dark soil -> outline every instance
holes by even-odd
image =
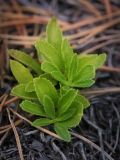
[[[102,149],[102,153],[96,149],[89,143],[85,142],[81,139],[80,139],[72,135],[72,140],[69,144],[64,142],[37,130],[29,125],[26,121],[17,126],[16,128],[18,132],[23,151],[24,157],[25,160],[105,160],[109,159],[105,156],[104,151],[108,153],[114,160],[120,160],[120,93],[107,92],[106,94],[102,94],[98,95],[94,94],[88,95],[91,102],[91,106],[85,111],[84,116],[81,121],[80,125],[73,129],[72,131],[85,137],[89,140],[98,145]],[[30,0],[18,0],[17,3],[21,6],[26,6],[31,5],[48,11],[50,16],[55,15],[60,19],[67,22],[76,22],[81,20],[89,16],[90,12],[84,7],[80,5],[79,1],[70,0],[62,1],[64,0],[40,1],[33,2]],[[4,93],[8,94],[15,83],[16,83],[10,71],[8,61],[8,57],[6,53],[6,48],[15,48],[19,49],[24,50],[33,55],[34,49],[30,46],[11,44],[6,44],[7,39],[1,38],[0,49],[0,72],[1,76],[0,81],[0,95],[1,97]],[[3,134],[0,133],[0,160],[20,160],[19,156],[15,138],[13,131],[9,130]],[[97,73],[96,83],[89,91],[93,89],[104,88],[120,87],[120,72],[112,71],[112,72],[100,70]],[[120,41],[96,49],[93,51],[97,53],[106,52],[108,55],[106,65],[109,67],[120,67]],[[120,24],[116,24],[104,32],[101,33],[94,38],[98,38],[106,35],[110,33],[115,33],[120,34]],[[0,112],[0,127],[9,124],[9,121],[7,113],[6,108],[3,108],[2,112]],[[85,45],[81,44],[77,44],[77,40],[74,40],[75,48],[78,52],[86,50],[93,46],[98,45],[92,42]],[[95,5],[100,12],[104,15],[106,11],[105,8],[105,4],[99,1],[90,1],[92,5]],[[11,107],[16,110],[19,114],[26,116],[18,107],[18,103],[12,103],[6,107]],[[110,0],[112,8],[120,8],[120,0]],[[9,34],[16,32],[15,27],[14,25],[12,29],[2,29],[0,33]],[[1,1],[0,12],[4,5],[13,6],[12,0],[10,1]],[[33,30],[33,24],[26,25],[26,30],[30,30],[29,31],[29,35],[33,35],[33,31],[29,29]],[[40,25],[38,30],[38,34],[39,33],[44,30],[44,25]],[[64,33],[68,35],[78,32],[75,30]],[[18,119],[14,114],[12,119],[16,120]],[[92,25],[90,26],[86,26],[89,30],[92,26]]]

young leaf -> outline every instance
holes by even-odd
[[[55,119],[58,121],[64,121],[70,118],[75,114],[77,109],[72,107],[70,107],[67,111],[60,116],[59,116]]]
[[[36,93],[34,92],[26,92],[25,89],[26,85],[24,84],[20,84],[16,86],[12,89],[11,94],[15,96],[19,97],[23,99],[37,99]]]
[[[92,65],[88,65],[86,66],[80,70],[78,74],[74,77],[74,82],[80,82],[83,81],[81,82],[86,81],[92,79],[95,77],[95,70],[93,66]]]
[[[41,69],[41,65],[30,56],[27,54],[21,51],[14,49],[9,49],[8,52],[10,56],[16,60],[17,60],[30,68],[34,70],[37,74],[41,74],[42,73]]]
[[[79,94],[76,96],[76,100],[81,103],[82,103],[83,107],[86,108],[90,106],[90,102],[87,100],[89,99],[87,99],[83,96]]]
[[[26,83],[25,91],[28,92],[34,92],[35,90],[33,81],[30,81],[30,83],[29,81],[27,85]]]
[[[27,83],[33,80],[32,73],[31,75],[30,71],[21,64],[19,62],[12,60],[10,60],[10,65],[12,72],[16,79],[19,83]]]
[[[88,80],[84,81],[74,82],[73,86],[72,84],[71,86],[76,87],[84,88],[92,86],[95,82],[95,80]]]
[[[54,76],[52,77],[59,81],[65,83],[65,78],[63,74],[61,72],[58,67],[49,62],[45,61],[46,62],[42,63],[41,67],[43,71],[47,72],[48,73],[52,75],[50,76]]]
[[[43,101],[44,109],[46,113],[46,114],[48,117],[53,119],[54,117],[55,119],[55,108],[54,104],[52,100],[49,96],[45,95],[44,96]]]
[[[92,66],[96,69],[102,66],[104,63],[106,59],[106,54],[101,54],[99,55],[95,54],[93,55],[89,55],[81,56],[80,54],[79,61],[79,68],[81,68],[87,65],[94,65]]]
[[[82,103],[78,102],[79,101],[74,101],[71,106],[72,107],[73,107],[77,108],[76,113],[70,118],[65,121],[59,122],[61,126],[69,128],[75,127],[79,124],[81,119],[83,115],[83,107]]]
[[[74,77],[74,75],[76,75],[77,62],[78,60],[77,59],[77,55],[75,53],[70,62],[70,65],[68,73],[68,80],[72,82],[72,81]]]
[[[61,52],[62,56],[64,60],[65,63],[67,59],[67,62],[70,62],[71,57],[73,57],[74,53],[72,47],[71,48],[70,44],[67,39],[65,39],[62,41]]]
[[[41,66],[42,70],[48,73],[50,73],[54,71],[59,71],[60,72],[59,68],[55,65],[50,62],[46,61],[44,62],[43,62]]]
[[[20,105],[21,108],[25,111],[34,115],[43,116],[45,116],[45,113],[43,109],[43,108],[44,107],[39,104],[26,100],[24,100]]]
[[[58,71],[55,71],[51,72],[51,74],[55,79],[59,81],[63,84],[67,85],[67,81],[66,81],[64,76],[59,72]]]
[[[32,81],[34,82],[35,90],[39,100],[40,100],[42,104],[44,104],[43,101],[44,95],[47,95],[48,96],[53,100],[54,104],[57,104],[58,99],[58,95],[56,90],[52,83],[48,80],[44,78],[42,78],[38,77],[40,78],[36,78]]]
[[[54,86],[58,83],[57,82],[49,73],[45,73],[40,75],[41,78],[45,78],[51,81]]]
[[[37,120],[33,121],[32,125],[35,126],[39,127],[42,126],[46,126],[51,124],[55,122],[54,121],[46,118],[38,118],[40,119],[35,119]]]
[[[60,96],[62,96],[67,93],[67,91],[71,88],[68,86],[64,86],[60,85]]]
[[[64,39],[62,42],[61,52],[63,59],[64,63],[63,61],[65,67],[64,74],[65,72],[65,76],[66,74],[68,78],[68,76],[70,65],[71,60],[74,55],[73,50],[70,45],[67,39]]]
[[[37,50],[38,54],[42,54],[46,60],[50,61],[51,62],[57,66],[61,69],[63,68],[63,66],[61,58],[57,51],[51,44],[44,40],[40,40],[36,42],[35,46]]]
[[[74,100],[77,95],[77,91],[73,89],[69,89],[66,94],[65,94],[61,97],[60,98],[58,104],[58,114],[61,115],[68,110],[68,109]]]
[[[59,123],[55,123],[54,128],[56,132],[64,141],[69,142],[70,142],[71,138],[71,136],[68,130],[69,129],[65,127],[60,125]]]
[[[34,92],[35,90],[34,84],[33,81],[31,81],[27,84],[26,85],[26,89],[25,87],[26,92]],[[42,74],[38,77],[44,78],[50,80],[55,86],[57,82],[52,78],[50,74],[44,73],[46,74]]]
[[[96,62],[96,68],[100,68],[105,62],[106,58],[106,54],[104,53],[102,54],[100,54],[97,59]]]
[[[47,39],[50,44],[51,42],[51,46],[52,45],[58,50],[60,51],[58,52],[61,52],[61,48],[62,38],[62,33],[56,21],[56,19],[54,16],[49,23],[48,23],[46,31],[47,31]]]

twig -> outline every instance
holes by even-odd
[[[120,39],[115,39],[113,40],[109,40],[105,42],[99,44],[90,48],[86,50],[83,50],[85,51],[80,54],[87,54],[92,52],[104,46],[105,46],[115,43],[120,43]]]
[[[0,145],[1,147],[4,141],[7,137],[9,132],[9,130],[6,132],[5,133],[0,140]]]
[[[99,69],[99,70],[107,72],[115,72],[120,73],[120,68],[112,67],[106,66],[104,66]]]
[[[119,142],[120,132],[120,114],[118,110],[114,104],[112,104],[113,108],[116,113],[117,119],[118,119],[118,123],[117,130],[115,143],[113,148],[113,152],[112,153],[109,154],[112,155],[110,154],[114,153],[115,150]]]
[[[25,17],[24,19],[12,20],[5,21],[4,23],[0,24],[0,28],[9,27],[11,27],[12,25],[12,27],[16,25],[27,24],[32,24],[30,23],[35,24],[43,24],[41,25],[46,24],[47,24],[50,19],[50,17],[36,16],[28,16],[27,18]],[[58,20],[59,24],[65,26],[63,25],[67,25],[67,23],[62,21]]]
[[[61,139],[59,136],[52,132],[44,128],[40,127],[35,127],[38,129],[43,132],[48,134],[56,138]],[[22,116],[12,109],[10,108],[9,110],[21,119],[25,121],[31,125],[32,125],[32,122],[26,118]]]
[[[109,88],[105,87],[107,88],[102,88],[98,89],[98,88],[90,90],[87,90],[81,91],[81,94],[88,95],[98,95],[105,94],[118,93],[120,92],[120,87],[113,87]]]
[[[112,11],[111,5],[110,4],[110,0],[103,0],[103,2],[105,5],[107,14],[110,15],[111,15]]]
[[[84,148],[83,143],[81,142],[79,143],[80,147],[80,150],[83,160],[87,160],[86,154]]]
[[[120,11],[118,11],[111,14],[112,15],[107,15],[96,18],[95,16],[95,18],[91,17],[84,19],[86,20],[81,20],[78,22],[74,23],[67,27],[64,27],[63,31],[67,31],[76,29],[81,27],[84,26],[95,23],[103,21],[109,19],[111,17],[119,16],[120,15]]]
[[[65,155],[57,145],[53,142],[52,143],[53,149],[54,149],[56,153],[57,151],[60,155],[62,159],[63,160],[67,160],[67,157]]]
[[[12,128],[14,133],[17,145],[20,158],[20,160],[24,160],[24,158],[21,145],[18,133],[14,124],[11,118],[9,109],[7,109],[8,117]]]
[[[4,93],[0,98],[0,102],[6,95],[6,93]]]
[[[0,105],[0,112],[1,112],[4,105],[8,96],[7,94],[6,94],[3,99]]]
[[[14,102],[18,100],[19,99],[21,99],[17,97],[13,97],[13,98],[5,102],[4,106],[5,106]]]
[[[89,11],[95,15],[96,17],[100,17],[101,15],[101,14],[95,6],[91,3],[89,2],[91,1],[85,0],[79,0],[81,4],[82,4],[86,7],[87,11]]]
[[[72,132],[71,133],[72,135],[82,140],[96,149],[101,152],[102,152],[102,149],[97,145],[91,141],[79,134]],[[105,156],[110,160],[114,160],[107,152],[103,151]]]

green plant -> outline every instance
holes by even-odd
[[[69,129],[78,125],[83,115],[84,109],[88,107],[90,104],[88,100],[78,92],[77,88],[81,88],[90,87],[95,81],[95,73],[96,69],[102,66],[106,58],[106,54],[101,54],[99,55],[95,54],[82,56],[75,53],[67,40],[63,38],[62,33],[57,23],[55,17],[47,24],[47,35],[45,40],[39,40],[34,44],[38,54],[38,58],[42,58],[42,63],[40,64],[30,56],[20,51],[12,49],[8,51],[10,55],[14,60],[10,60],[10,65],[12,72],[19,84],[12,89],[11,94],[20,97],[24,99],[20,105],[23,110],[27,112],[38,116],[38,118],[33,122],[33,126],[40,126],[53,125],[56,132],[62,139],[66,141],[70,141],[71,137],[70,136]]]

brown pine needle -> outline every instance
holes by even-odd
[[[3,99],[0,105],[0,112],[1,112],[4,105],[8,96],[7,94],[6,94]]]
[[[120,87],[113,87],[109,88],[108,87],[104,88],[99,88],[88,90],[87,89],[83,91],[81,91],[81,94],[88,95],[95,95],[93,96],[98,95],[102,95],[106,94],[119,93],[120,91]]]
[[[99,69],[100,70],[106,72],[115,72],[120,73],[120,68],[112,67],[106,66],[104,66]]]
[[[7,109],[8,117],[12,128],[14,133],[17,145],[20,158],[20,160],[24,160],[24,158],[21,145],[18,133],[14,124],[11,118],[9,109]]]
[[[71,133],[72,135],[82,140],[96,149],[101,152],[103,152],[106,157],[110,160],[114,160],[107,152],[103,151],[102,150],[100,147],[88,139],[79,134],[72,132]]]

